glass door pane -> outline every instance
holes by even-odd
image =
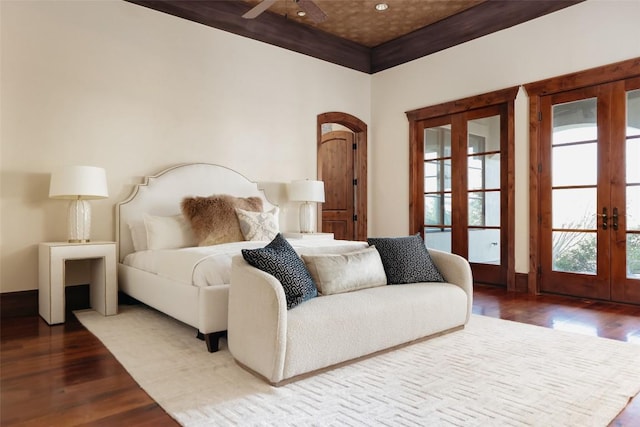
[[[627,114],[626,121],[626,200],[626,209],[624,213],[626,217],[626,275],[628,279],[640,279],[640,89],[627,91],[626,107]]]
[[[499,265],[501,264],[501,137],[500,114],[488,117],[471,120],[467,121],[467,192],[468,214],[468,258],[470,262]]]
[[[424,234],[427,247],[444,251],[451,252],[451,224],[452,200],[451,163],[452,159],[451,136],[450,124],[424,129]]]
[[[576,101],[558,104],[552,107],[553,128],[552,133],[551,160],[552,174],[551,178],[552,222],[552,270],[557,271],[596,275],[597,271],[597,215],[598,143],[597,108],[597,98],[589,98]]]

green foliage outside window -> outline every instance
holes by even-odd
[[[568,232],[554,233],[553,238],[553,266],[554,270],[559,271],[593,274],[597,273],[597,267],[596,263],[597,257],[596,239],[594,233]],[[628,277],[640,277],[640,234],[628,234],[626,247],[627,257],[627,273]],[[580,219],[572,223],[563,225],[562,228],[579,230],[592,228],[592,215],[586,215]]]

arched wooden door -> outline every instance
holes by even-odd
[[[332,233],[336,239],[355,240],[355,208],[354,187],[357,183],[354,162],[354,134],[349,131],[332,131],[322,135],[321,144],[318,151],[319,167],[319,172],[325,185],[325,201],[322,207],[322,216],[321,221],[322,231]]]
[[[337,112],[327,112],[317,116],[317,179],[325,181],[325,203],[319,204],[319,230],[326,232],[333,232],[336,239],[359,240],[367,240],[367,125],[356,117],[345,113]],[[326,130],[328,124],[340,125],[338,130]]]

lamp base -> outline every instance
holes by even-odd
[[[70,200],[68,212],[68,243],[86,243],[90,241],[91,217],[91,209],[89,201],[80,199]]]
[[[315,233],[316,217],[316,211],[314,203],[309,202],[305,202],[300,205],[299,215],[300,227],[300,233]]]

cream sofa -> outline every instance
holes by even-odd
[[[275,277],[250,265],[240,256],[233,258],[229,298],[228,343],[230,352],[240,365],[265,379],[273,385],[280,385],[319,370],[423,339],[462,328],[469,319],[472,306],[472,276],[469,264],[463,257],[430,249],[431,257],[447,282],[414,283],[399,285],[387,285],[313,298],[287,311],[285,295],[280,283]]]

